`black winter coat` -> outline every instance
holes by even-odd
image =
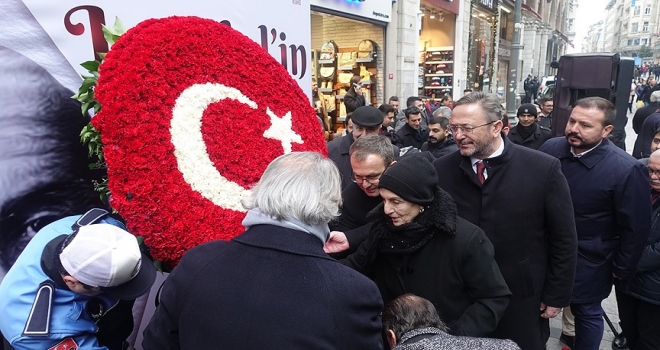
[[[415,130],[406,123],[400,130],[395,133],[399,136],[401,141],[400,145],[403,149],[403,147],[413,146],[415,148],[420,149],[423,143],[427,141],[429,135],[429,131],[421,128],[420,126],[419,130]]]
[[[443,156],[454,152],[458,150],[458,146],[457,146],[455,141],[450,134],[444,141],[437,143],[431,143],[427,141],[422,145],[421,150],[422,152],[427,151],[431,153],[435,158],[439,158]]]
[[[507,305],[511,294],[493,258],[494,253],[492,245],[481,229],[461,218],[456,216],[456,208],[448,194],[438,188],[435,194],[435,201],[414,220],[434,231],[433,237],[417,251],[404,254],[398,254],[376,251],[375,257],[369,255],[370,248],[377,243],[374,238],[374,231],[387,228],[387,222],[391,220],[383,211],[383,203],[370,212],[370,218],[375,220],[371,236],[359,247],[357,252],[341,262],[357,270],[374,280],[379,288],[385,304],[403,294],[412,293],[430,300],[434,304],[442,318],[451,327],[451,333],[460,335],[483,336],[494,330]]]
[[[354,253],[361,244],[368,238],[371,227],[371,223],[367,218],[368,213],[375,208],[378,204],[382,203],[382,199],[380,196],[376,197],[370,197],[355,183],[351,182],[342,192],[342,200],[343,202],[340,216],[331,222],[329,226],[332,231],[339,231],[344,233],[349,243],[349,250],[345,253],[333,254],[333,257],[338,258],[346,257],[349,253]]]
[[[344,103],[347,115],[351,113],[356,109],[362,106],[366,106],[366,101],[364,95],[358,95],[352,87],[344,96],[343,104]]]
[[[143,349],[147,350],[186,349],[345,349],[382,349],[380,312],[383,306],[378,290],[372,281],[344,266],[324,253],[319,238],[305,232],[269,225],[256,225],[230,241],[214,241],[195,247],[188,251],[163,285],[160,297],[161,302],[144,333]]]
[[[509,140],[514,143],[525,147],[533,149],[537,149],[546,141],[552,137],[552,133],[550,129],[539,125],[540,124],[536,123],[534,125],[535,130],[531,135],[524,139],[523,138],[518,129],[521,128],[520,123],[511,129],[508,135]]]
[[[539,309],[541,302],[554,307],[563,307],[569,305],[575,272],[577,240],[569,188],[560,168],[559,160],[534,150],[513,144],[502,134],[504,149],[500,156],[485,160],[488,176],[483,186],[479,181],[469,158],[455,152],[434,162],[440,181],[439,185],[453,197],[457,205],[459,215],[482,228],[494,246],[496,260],[513,295],[508,308],[492,337],[512,339],[524,350],[542,350],[549,336],[549,321],[540,317]]]
[[[654,206],[652,215],[651,230],[645,247],[638,264],[636,274],[628,281],[617,285],[618,290],[624,293],[635,297],[639,299],[656,305],[660,305],[660,200]]]

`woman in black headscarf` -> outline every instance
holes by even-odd
[[[405,293],[412,293],[430,300],[448,325],[451,333],[457,335],[484,336],[493,331],[506,308],[511,294],[494,259],[494,250],[492,244],[480,228],[457,216],[457,209],[451,197],[437,185],[438,179],[436,171],[430,162],[420,154],[403,158],[386,170],[379,180],[380,194],[384,201],[367,216],[373,223],[370,238],[361,245],[355,253],[342,261],[346,265],[351,267],[372,278],[379,288],[385,304]]]

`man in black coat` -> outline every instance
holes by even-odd
[[[496,261],[513,295],[509,305],[492,337],[513,339],[523,350],[540,350],[545,347],[550,332],[548,319],[556,316],[562,308],[569,304],[575,270],[577,242],[569,189],[557,159],[512,143],[502,134],[501,107],[497,95],[475,92],[460,99],[454,106],[450,127],[460,150],[434,162],[442,188],[450,193],[457,205],[459,215],[482,228],[494,246]]]
[[[352,119],[354,126],[353,132],[349,133],[342,137],[331,141],[327,143],[329,157],[336,165],[342,177],[341,182],[342,190],[351,184],[351,177],[352,171],[350,163],[349,152],[350,147],[354,141],[364,135],[378,135],[384,118],[380,110],[374,107],[368,106],[364,106],[355,110],[352,115]],[[393,144],[392,146],[395,157],[399,155],[399,148]]]
[[[404,111],[406,118],[406,124],[401,129],[396,132],[401,141],[400,145],[402,148],[411,146],[414,148],[420,149],[423,143],[428,140],[429,132],[421,127],[423,115],[420,109],[416,107],[410,107]]]
[[[652,216],[652,225],[647,242],[637,267],[637,271],[633,277],[627,281],[616,283],[616,291],[617,303],[621,325],[630,349],[660,349],[660,293],[660,203],[658,199],[660,195],[660,152],[653,152],[648,160],[648,167],[650,179]]]
[[[539,125],[536,121],[537,115],[536,105],[532,104],[524,104],[519,107],[517,114],[519,121],[517,125],[511,129],[507,136],[512,143],[533,149],[537,149],[546,141],[552,137],[551,129]]]
[[[367,214],[382,202],[378,185],[380,177],[394,161],[394,156],[389,139],[383,136],[362,136],[351,145],[349,153],[353,176],[351,177],[352,183],[342,191],[342,206],[341,215],[330,223],[331,235],[324,248],[327,253],[331,253],[336,258],[344,257],[354,252],[361,243],[368,238],[371,225],[367,218]]]
[[[422,145],[421,150],[422,152],[427,151],[431,153],[436,159],[456,151],[458,148],[448,128],[449,120],[444,117],[433,117],[429,123],[429,139]]]
[[[589,97],[577,101],[565,128],[565,137],[554,138],[545,143],[539,150],[558,158],[570,188],[578,239],[578,254],[575,281],[570,304],[575,320],[575,349],[598,350],[604,331],[602,300],[610,295],[614,278],[626,281],[633,275],[649,232],[651,212],[649,204],[648,172],[642,164],[607,139],[613,128],[616,112],[612,103],[600,97]]]
[[[648,87],[644,92],[642,99],[645,104],[646,105],[650,104],[651,100],[650,101],[652,93],[656,91],[660,91],[660,86],[657,82],[655,78],[649,78],[648,81]]]
[[[189,250],[165,282],[160,295],[160,304],[145,331],[142,345],[144,349],[300,349],[382,349],[380,312],[383,306],[379,291],[372,281],[324,254],[322,247],[329,234],[327,222],[337,214],[341,202],[339,173],[331,161],[314,152],[293,152],[275,159],[268,167],[246,203],[247,215],[243,221],[246,231],[230,241],[212,241]]]
[[[656,91],[650,95],[650,104],[641,108],[637,109],[633,118],[632,125],[635,132],[638,135],[635,143],[632,155],[636,158],[639,159],[644,157],[642,153],[645,148],[643,142],[643,125],[647,118],[658,110],[660,109],[660,91]]]

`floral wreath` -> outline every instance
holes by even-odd
[[[211,240],[232,238],[243,231],[241,223],[246,211],[241,204],[270,162],[280,155],[294,151],[315,151],[327,154],[321,127],[308,98],[281,65],[255,42],[228,26],[211,20],[194,17],[171,17],[144,21],[128,31],[117,40],[99,68],[100,76],[93,92],[102,108],[91,121],[100,134],[108,173],[111,204],[126,220],[130,231],[143,238],[154,258],[173,267],[188,249]]]

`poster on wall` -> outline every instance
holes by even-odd
[[[111,26],[118,17],[128,29],[146,19],[173,16],[197,16],[224,22],[253,40],[284,66],[303,91],[311,93],[310,68],[310,0],[283,0],[217,1],[210,4],[202,0],[174,1],[93,0],[84,2],[71,0],[2,0],[0,4],[0,75],[0,183],[0,281],[30,239],[40,228],[62,217],[80,214],[89,206],[102,206],[90,180],[100,177],[88,165],[87,150],[79,141],[80,130],[90,119],[81,117],[80,104],[71,98],[82,82],[80,74],[87,73],[79,63],[96,59],[97,53],[109,50],[101,29],[102,24]],[[250,74],[260,75],[260,67],[252,67]],[[255,85],[255,89],[269,88]]]

